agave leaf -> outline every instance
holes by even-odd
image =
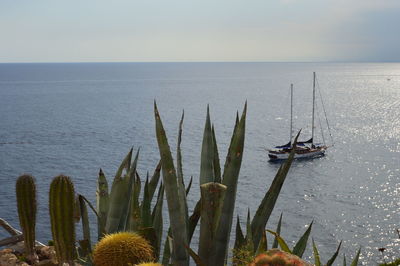
[[[303,255],[306,248],[309,236],[312,228],[313,222],[314,221],[312,221],[305,233],[302,236],[296,244],[293,249],[293,254],[301,258]]]
[[[270,230],[267,230],[268,232],[272,234],[276,237],[279,244],[282,250],[284,251],[292,254],[292,252],[282,237],[278,234],[277,233]]]
[[[177,147],[177,169],[178,189],[178,194],[180,198],[184,199],[183,204],[183,208],[185,212],[186,226],[187,230],[189,230],[188,217],[188,208],[186,198],[187,193],[186,192],[185,188],[183,172],[182,167],[181,143],[182,139],[182,130],[184,118],[184,112],[183,110],[179,126],[178,136]]]
[[[214,178],[215,178],[214,182],[221,183],[221,173],[219,155],[218,150],[217,143],[215,135],[214,125],[212,125],[212,131],[213,145],[214,149],[213,162]]]
[[[200,174],[200,186],[207,183],[214,182],[214,170],[213,166],[214,160],[214,146],[211,126],[209,110],[209,106],[207,106],[207,113],[205,126],[203,136],[201,155]]]
[[[245,136],[245,129],[246,117],[247,103],[246,103],[240,120],[237,126],[235,127],[226,159],[224,168],[222,184],[227,185],[227,190],[220,220],[216,233],[215,242],[215,249],[213,261],[213,265],[224,265],[225,259],[227,256],[229,239],[232,225],[233,216],[233,212],[235,208],[235,203],[238,179],[242,160]]]
[[[161,169],[161,160],[160,160],[155,169],[153,175],[150,180],[148,189],[149,191],[149,195],[150,199],[153,199],[154,194],[156,190],[157,186],[159,182]]]
[[[356,266],[358,265],[359,255],[360,257],[361,248],[359,248],[359,249],[351,264],[351,266]]]
[[[103,169],[100,169],[98,178],[96,194],[96,201],[98,216],[98,240],[99,240],[103,237],[106,232],[105,228],[106,224],[107,215],[109,206],[109,202],[108,185],[107,180],[102,170]]]
[[[250,209],[248,209],[247,219],[246,228],[246,241],[245,241],[248,246],[249,250],[252,250],[250,251],[254,252],[254,248],[253,241],[252,237],[253,237],[252,233],[251,222],[250,213]]]
[[[170,241],[171,237],[171,228],[169,228],[168,231],[164,246],[163,256],[162,261],[162,265],[170,265],[171,254],[171,250],[170,248],[172,241]]]
[[[120,223],[118,229],[118,231],[126,231],[129,225],[129,221],[128,217],[130,216],[130,201],[125,199],[130,199],[132,194],[137,165],[140,149],[141,148],[139,148],[127,174],[124,178],[124,179],[128,179],[126,181],[127,186],[126,191],[125,198],[123,199],[124,203],[122,206],[123,208]]]
[[[199,200],[196,204],[192,214],[189,218],[189,243],[190,243],[194,232],[199,220],[201,216],[201,201]]]
[[[326,266],[330,266],[333,265],[333,264],[339,253],[339,251],[341,247],[342,241],[341,241],[338,246],[337,250],[336,251],[333,255],[329,260],[326,265]]]
[[[201,218],[200,229],[199,248],[198,255],[206,265],[211,265],[213,264],[209,261],[210,255],[213,251],[213,245],[215,232],[221,213],[222,206],[226,191],[226,186],[219,183],[210,182],[210,183],[203,184],[200,186],[201,192]]]
[[[189,183],[186,189],[186,194],[187,196],[191,188],[193,179],[193,176],[191,176]]]
[[[314,239],[312,239],[313,249],[314,256],[315,266],[321,266],[320,256],[316,245],[315,244]]]
[[[200,218],[200,207],[201,205],[200,200],[196,203],[193,213],[189,218],[189,231],[188,240],[190,244],[194,232]],[[169,265],[170,257],[170,245],[169,247],[170,242],[168,240],[168,236],[167,238],[164,245],[164,249],[162,263],[164,265]],[[191,179],[187,189],[186,190],[186,194],[188,194],[192,183],[192,177]],[[169,228],[168,230],[168,234],[170,237],[171,233],[171,228]]]
[[[131,184],[130,166],[130,161],[132,153],[132,149],[130,151],[123,161],[119,169],[118,170],[113,182],[109,199],[109,209],[107,214],[106,225],[106,233],[114,233],[121,230],[121,225],[125,222],[127,210],[129,202],[125,199],[129,198],[129,192]],[[127,174],[122,178],[121,176],[123,169],[129,169]],[[138,152],[135,160],[137,163]]]
[[[237,216],[236,231],[236,237],[234,247],[236,250],[241,248],[245,243],[245,238],[244,236],[240,225],[240,221],[239,216]]]
[[[278,223],[276,231],[277,234],[280,235],[281,231],[282,216],[283,214],[281,213]],[[278,248],[278,242],[276,237],[275,236],[274,242],[272,248]]]
[[[189,254],[192,258],[197,266],[206,266],[207,264],[203,262],[199,255],[198,255],[188,246],[186,246],[187,250],[188,250]]]
[[[290,154],[288,159],[282,164],[277,173],[269,189],[258,208],[256,213],[252,221],[252,226],[254,246],[258,246],[261,236],[262,231],[264,230],[270,216],[272,212],[279,195],[282,187],[295,155],[295,149],[296,145],[300,132],[299,132],[296,137],[294,141],[292,152]]]
[[[162,210],[163,206],[164,190],[163,184],[161,184],[158,192],[157,201],[152,214],[153,227],[155,231],[157,237],[157,241],[155,249],[157,254],[160,254],[161,244],[163,229],[163,225]],[[156,258],[157,262],[158,260],[158,255]]]
[[[236,129],[239,123],[239,113],[237,110],[236,114],[235,125],[234,129]]]
[[[258,255],[268,250],[268,246],[267,242],[266,233],[264,229],[263,234],[261,240],[259,243],[259,247],[258,245],[256,252],[256,255]]]
[[[148,178],[145,183],[144,190],[144,194],[142,203],[141,208],[141,226],[142,228],[151,227],[152,225],[151,205],[151,199],[149,193],[149,183]]]
[[[184,116],[184,112],[183,110],[179,126],[178,134],[177,149],[177,175],[178,181],[180,181],[183,185],[184,183],[183,173],[182,166],[182,162],[181,147],[182,135],[182,131]]]
[[[127,174],[130,169],[130,165],[133,149],[132,147],[126,156],[123,160],[117,171],[115,176],[114,181],[113,183],[117,181],[122,178],[124,168],[125,169]]]
[[[85,249],[83,249],[84,253],[83,255],[86,257],[90,252],[91,254],[91,242],[89,221],[87,208],[84,200],[82,195],[78,195],[79,203],[80,210],[82,219],[82,224],[83,240],[86,241]]]
[[[157,236],[154,228],[152,227],[147,227],[145,228],[140,228],[138,231],[139,234],[148,241],[153,248],[154,253],[155,251],[155,256],[158,257],[159,255],[157,252],[156,248],[157,244]]]
[[[171,227],[171,231],[174,245],[172,252],[172,263],[179,266],[182,265],[189,265],[189,254],[185,247],[188,243],[188,222],[187,211],[185,210],[186,204],[186,199],[183,187],[183,184],[179,184],[176,173],[166,135],[156,104],[154,102],[154,108],[156,124],[156,134],[162,163],[163,181],[165,188]]]
[[[347,265],[346,261],[346,257],[344,253],[343,262],[343,266],[346,266]]]
[[[127,229],[130,231],[136,231],[139,229],[141,222],[141,211],[139,202],[139,198],[141,189],[141,181],[139,176],[136,172],[132,191],[130,199],[130,209],[128,218],[127,223]]]

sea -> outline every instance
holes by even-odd
[[[345,254],[348,264],[361,247],[360,262],[364,265],[374,265],[400,257],[400,112],[400,63],[215,63],[48,63],[0,64],[0,217],[19,229],[15,192],[15,182],[18,176],[25,173],[33,175],[37,182],[38,211],[36,224],[37,239],[45,244],[51,237],[48,204],[49,185],[53,177],[64,173],[72,178],[76,192],[82,194],[95,205],[97,176],[100,168],[104,171],[110,185],[121,161],[132,147],[135,152],[140,149],[138,172],[143,181],[148,173],[152,174],[159,160],[155,131],[153,105],[156,100],[174,157],[176,150],[179,121],[184,110],[182,143],[183,171],[186,184],[193,176],[193,185],[188,197],[190,213],[199,198],[199,175],[202,137],[208,105],[216,134],[221,163],[224,164],[237,113],[241,114],[247,100],[246,139],[236,198],[235,213],[244,228],[248,209],[253,216],[281,164],[269,162],[267,149],[287,143],[290,138],[290,84],[294,85],[293,102],[293,135],[301,129],[300,139],[307,140],[311,135],[313,71],[317,73],[316,92],[315,140],[329,145],[325,156],[309,160],[294,161],[266,228],[275,230],[281,213],[283,217],[281,234],[291,248],[313,221],[311,235],[319,250],[322,263],[326,263],[342,240],[342,246],[336,264],[341,265]],[[304,257],[313,263],[311,238]],[[92,236],[96,233],[96,221],[91,213]],[[0,228],[0,239],[9,235]],[[230,243],[233,248],[235,222]],[[196,236],[191,246],[197,251]],[[267,235],[269,245],[273,240],[272,235]],[[78,227],[77,238],[82,237]]]

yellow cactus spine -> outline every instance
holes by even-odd
[[[134,265],[147,262],[154,260],[154,254],[151,245],[142,237],[136,233],[128,232],[122,232],[106,235],[95,247],[93,253],[93,261],[95,266],[107,266],[111,265],[116,266],[125,266],[130,264]]]

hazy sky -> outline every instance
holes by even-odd
[[[180,0],[67,0],[0,0],[0,62],[34,62],[129,61],[400,61],[400,0]]]

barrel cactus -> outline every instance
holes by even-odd
[[[254,260],[250,265],[251,266],[270,266],[274,265],[289,266],[311,266],[311,264],[303,260],[297,256],[280,250],[278,249],[271,249],[257,256]]]
[[[118,266],[125,266],[130,264],[135,265],[141,263],[153,261],[154,257],[153,250],[150,244],[141,236],[135,233],[131,232],[121,232],[117,233],[111,234],[105,236],[95,247],[93,253],[93,259],[94,265],[99,266],[107,266],[111,265]]]
[[[18,212],[19,220],[20,224],[24,237],[25,254],[28,260],[34,263],[38,262],[38,258],[35,252],[35,235],[36,213],[37,206],[36,199],[36,188],[33,176],[27,175],[22,175],[17,179],[16,186],[16,191]]]

